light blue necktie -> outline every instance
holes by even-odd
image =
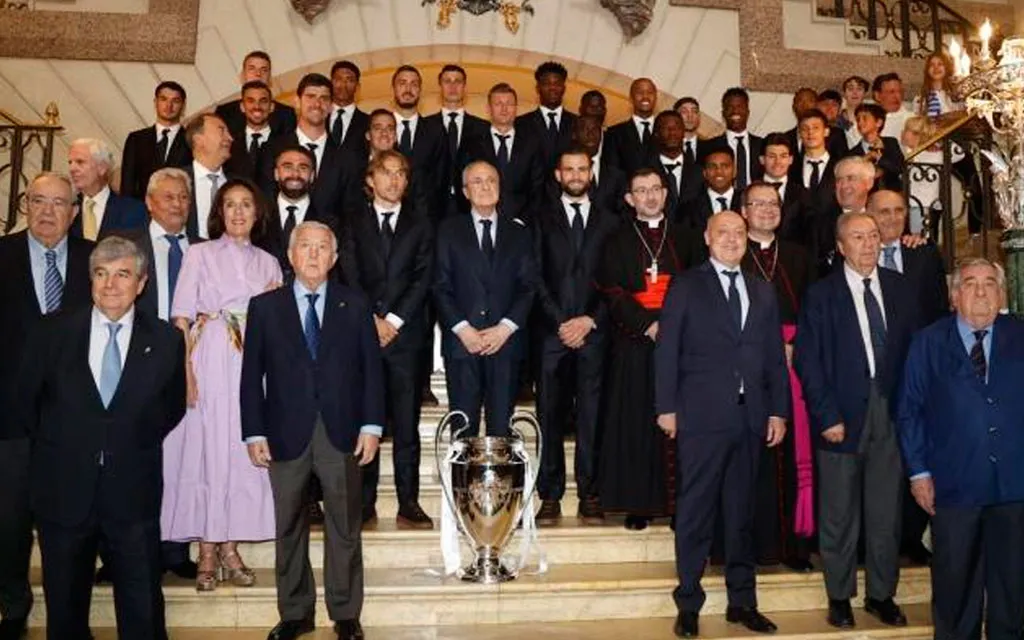
[[[120,348],[116,339],[122,324],[116,323],[107,323],[109,337],[103,353],[101,368],[99,390],[105,408],[109,406],[118,386],[122,371]]]
[[[896,246],[889,246],[882,249],[883,255],[883,267],[895,271],[899,271],[898,267],[895,260],[895,256]]]
[[[56,253],[53,249],[49,249],[45,253],[46,268],[44,274],[44,302],[46,314],[52,313],[58,310],[61,304],[64,285],[61,275],[56,262],[57,257]]]

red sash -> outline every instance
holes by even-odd
[[[667,293],[672,276],[669,274],[659,274],[656,282],[652,283],[648,277],[644,276],[645,290],[633,293],[633,297],[640,305],[649,310],[660,310],[663,305],[665,296]]]

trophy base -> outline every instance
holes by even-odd
[[[505,582],[513,580],[517,577],[517,574],[509,570],[500,563],[500,559],[497,557],[480,556],[473,563],[463,569],[463,574],[461,578],[463,581],[481,584],[492,584]]]

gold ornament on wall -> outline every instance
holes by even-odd
[[[496,12],[500,14],[507,29],[514,35],[518,32],[521,22],[521,14],[526,13],[534,16],[534,9],[528,0],[422,0],[422,5],[436,4],[438,8],[438,16],[436,25],[440,29],[444,29],[450,26],[453,15],[460,10],[479,16],[487,13]]]

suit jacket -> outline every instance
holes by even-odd
[[[404,321],[397,338],[386,348],[386,352],[420,348],[427,336],[428,329],[425,309],[433,279],[434,231],[432,221],[408,200],[403,202],[395,227],[390,251],[385,255],[376,212],[370,202],[356,215],[351,215],[346,222],[341,260],[345,281],[365,295],[374,314],[381,317],[393,313]]]
[[[876,188],[883,188],[901,191],[903,183],[904,157],[899,141],[891,137],[885,136],[881,138],[882,144],[882,153],[875,164],[877,168],[882,170],[882,175],[877,178],[875,182]],[[849,154],[864,157],[866,153],[861,143],[849,150]]]
[[[225,172],[258,182],[258,172],[261,166],[263,155],[269,150],[278,134],[272,129],[269,137],[261,143],[258,150],[254,153],[249,152],[244,131],[237,136],[233,138],[230,157],[225,164]]]
[[[532,221],[535,208],[544,197],[544,165],[543,153],[535,137],[527,136],[517,129],[510,152],[508,164],[503,172],[499,171],[501,179],[501,194],[500,198],[502,215],[511,218],[519,218],[529,225]],[[475,139],[470,155],[472,160],[485,160],[497,167],[497,157],[494,147],[494,140],[489,127]],[[467,201],[463,211],[468,213],[469,207]]]
[[[469,205],[463,193],[462,182],[462,171],[473,158],[475,147],[479,138],[488,134],[491,125],[485,120],[467,112],[463,112],[463,122],[458,144],[453,154],[447,141],[447,128],[448,124],[443,118],[443,112],[438,112],[424,118],[433,122],[432,126],[440,126],[445,134],[445,149],[449,151],[450,185],[446,215],[469,212]]]
[[[783,195],[781,221],[777,233],[779,237],[791,242],[802,245],[805,249],[813,250],[815,237],[815,223],[809,201],[810,197],[801,181],[788,177],[786,184],[785,191]]]
[[[226,124],[232,136],[236,139],[240,138],[244,139],[244,135],[246,124],[245,117],[240,108],[241,100],[237,99],[216,106],[215,112]],[[274,111],[270,114],[269,121],[272,131],[272,135],[277,135],[294,130],[297,125],[297,120],[294,108],[279,101],[274,101]]]
[[[644,165],[655,169],[662,177],[667,189],[665,208],[665,213],[675,220],[686,215],[684,205],[692,204],[706,189],[702,173],[697,164],[686,168],[684,155],[679,157],[681,176],[680,183],[677,187],[673,178],[666,169],[657,150],[652,150]]]
[[[365,299],[357,292],[342,284],[328,280],[319,347],[316,360],[311,357],[307,348],[293,288],[287,285],[251,298],[248,310],[240,388],[242,439],[258,436],[266,437],[274,460],[291,460],[299,456],[310,443],[318,415],[323,421],[329,439],[335,448],[346,453],[354,451],[361,428],[366,425],[384,425],[385,415],[383,365],[371,311]]]
[[[540,108],[518,116],[514,125],[517,132],[521,132],[525,138],[531,138],[537,143],[544,163],[543,168],[545,176],[550,176],[560,154],[572,144],[572,132],[577,116],[563,107],[557,136],[553,138],[548,132],[548,123],[544,118]]]
[[[438,229],[433,293],[441,328],[443,353],[446,358],[472,358],[451,330],[459,322],[466,321],[475,329],[491,327],[506,317],[519,327],[501,353],[519,349],[534,296],[535,271],[531,232],[523,225],[500,213],[496,218],[495,251],[492,263],[488,264],[478,241],[472,215],[444,219]]]
[[[930,243],[915,248],[901,247],[903,262],[903,274],[918,296],[919,306],[919,322],[925,326],[950,314],[949,294],[944,264],[937,247]]]
[[[753,134],[748,131],[745,141],[747,149],[750,172],[750,182],[762,179],[764,175],[764,169],[759,160],[760,156],[763,155],[763,138]],[[700,140],[698,144],[698,164],[703,166],[703,158],[715,149],[730,148],[726,132],[720,135],[706,140]],[[739,175],[740,169],[737,161],[737,175]]]
[[[702,186],[696,197],[678,206],[676,210],[675,220],[682,223],[695,230],[702,233],[706,227],[708,219],[713,215],[714,207],[705,187]],[[739,212],[742,204],[742,193],[734,188],[732,198],[729,204],[729,210]],[[668,204],[665,208],[668,212]]]
[[[957,327],[957,316],[951,315],[936,322],[916,334],[909,348],[897,412],[898,433],[908,476],[929,472],[934,482],[936,507],[980,507],[1024,500],[1024,469],[1020,462],[1024,456],[1024,400],[1019,383],[1024,375],[1024,322],[1011,315],[999,315],[993,324],[987,382],[983,382],[975,373]]]
[[[369,128],[370,118],[368,114],[357,107],[354,110],[347,129],[343,133],[343,139],[339,140],[331,133],[332,139],[337,146],[343,151],[358,151],[364,154],[368,154],[368,143],[366,137]]]
[[[801,382],[812,429],[818,434],[839,423],[845,424],[845,438],[841,443],[833,444],[820,437],[814,439],[823,450],[848,453],[856,452],[865,420],[871,381],[867,357],[851,291],[843,269],[838,269],[809,288],[798,321],[794,363]],[[881,394],[888,399],[894,411],[896,396],[911,335],[919,326],[915,297],[906,279],[898,273],[879,268],[877,274],[882,293],[886,327],[886,346],[883,361],[876,363],[875,381]]]
[[[30,479],[32,508],[37,518],[70,527],[80,524],[93,512],[108,518],[127,522],[154,521],[159,518],[163,480],[162,441],[185,415],[185,345],[180,331],[137,308],[121,380],[108,408],[104,407],[88,363],[92,306],[87,306],[44,320],[31,335],[23,362],[18,389],[19,411],[33,439]]]
[[[4,307],[0,317],[0,339],[4,356],[0,360],[0,407],[14,407],[16,398],[15,386],[19,377],[19,366],[26,351],[26,338],[43,317],[36,294],[31,269],[27,230],[0,238],[0,273],[5,274],[0,280],[0,303]],[[62,308],[68,311],[91,303],[91,293],[88,260],[94,244],[87,240],[69,236],[65,283],[62,299]],[[18,423],[8,411],[0,411],[0,440],[26,437],[26,425]]]
[[[144,227],[149,221],[148,212],[143,202],[134,198],[118,195],[111,191],[107,201],[101,225],[98,231],[97,238],[101,237],[112,231],[119,230],[130,230]],[[69,235],[80,238],[82,237],[82,216],[80,212],[73,220]],[[80,194],[78,201],[79,211],[83,211],[82,207],[83,199]]]
[[[289,238],[285,236],[282,221],[287,215],[287,211],[280,211],[276,197],[273,201],[269,203],[267,221],[264,234],[254,237],[253,241],[255,245],[274,256],[278,261],[286,280],[290,279],[293,274],[293,269],[290,263],[287,253]],[[328,225],[340,239],[341,232],[340,223],[337,216],[325,213],[318,209],[311,199],[310,204],[305,214],[304,221],[317,221]]]
[[[652,164],[652,154],[655,154],[653,127],[647,145],[642,144],[639,132],[638,132],[634,121],[631,117],[626,120],[608,128],[605,134],[602,155],[608,156],[610,163],[616,166],[628,176],[638,169],[649,165],[653,166],[658,163]]]
[[[756,434],[765,434],[769,416],[788,418],[790,399],[789,378],[781,334],[777,298],[772,286],[748,273],[743,274],[749,300],[749,309],[741,330],[734,325],[719,277],[710,261],[674,278],[661,312],[655,352],[656,414],[676,413],[678,429],[693,434],[739,429],[743,424],[735,419],[741,380],[744,392],[746,423]]]
[[[412,155],[409,159],[412,169],[409,190],[422,205],[429,216],[436,221],[445,214],[450,193],[449,185],[450,167],[446,130],[441,126],[439,118],[434,120],[420,116],[412,142]],[[402,127],[399,120],[399,140]]]
[[[161,282],[158,278],[155,265],[153,244],[148,227],[125,231],[118,230],[108,234],[101,234],[101,239],[107,235],[117,235],[133,241],[147,255],[147,280],[143,290],[136,300],[136,308],[140,309],[154,317],[159,317],[159,286],[166,286],[167,282]],[[190,247],[205,241],[194,234],[190,234],[186,231],[186,236]]]
[[[157,158],[157,140],[156,125],[130,132],[124,144],[121,166],[121,195],[144,200],[150,176],[159,168],[168,167],[186,168],[192,161],[192,153],[185,139],[184,128],[179,129],[170,146],[165,161]]]
[[[614,212],[627,219],[632,214],[626,213],[629,208],[624,199],[625,193],[629,190],[628,177],[622,169],[614,165],[607,154],[602,153],[600,160],[601,165],[596,187],[592,182],[589,194],[590,198],[603,209]],[[559,189],[556,184],[553,191],[557,197]]]
[[[561,344],[557,337],[558,326],[572,317],[587,315],[595,319],[598,331],[604,332],[607,318],[607,307],[603,297],[594,283],[606,240],[620,225],[623,216],[617,211],[607,209],[592,200],[584,235],[584,243],[577,254],[569,221],[561,197],[548,201],[539,209],[534,225],[535,261],[539,275],[536,285],[537,308],[543,318],[545,331],[549,335],[553,334],[556,344]]]
[[[342,153],[328,135],[322,158],[317,168],[310,195],[312,201],[318,212],[325,216],[337,216],[341,210],[345,194],[341,179],[342,169]],[[274,174],[275,159],[282,149],[299,144],[295,128],[278,135],[261,153],[260,165],[257,171],[258,183],[268,198],[272,200],[276,199],[278,190]]]
[[[196,192],[197,187],[193,163],[191,163],[183,169],[189,177],[192,187],[188,217],[186,221],[186,234],[190,236],[198,236],[199,232],[197,203]],[[222,167],[225,180],[219,184],[218,189],[229,180],[236,178],[243,177],[233,174],[229,171],[231,167],[226,164]],[[200,188],[209,189],[211,182],[208,182],[204,185],[200,185]],[[211,207],[214,205],[211,200]]]

